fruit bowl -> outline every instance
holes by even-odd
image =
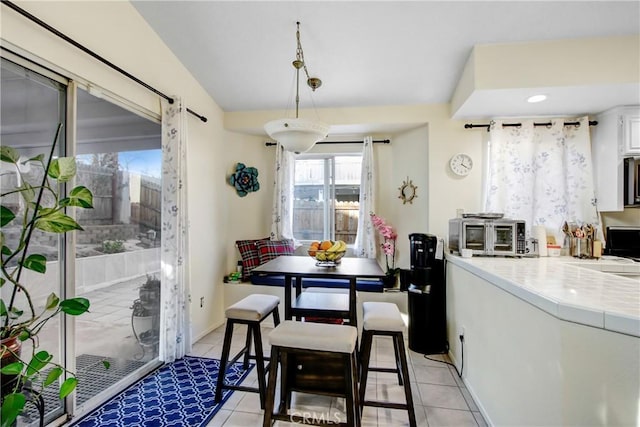
[[[316,259],[317,261],[322,262],[330,262],[339,263],[346,253],[346,250],[337,251],[321,250],[314,251],[310,251],[309,255]],[[310,254],[314,252],[316,253],[314,255]]]
[[[308,250],[308,254],[317,261],[316,266],[334,266],[340,263],[340,261],[346,253],[346,243],[342,241],[325,241],[323,242],[313,242]],[[319,249],[321,248],[327,248],[325,249]]]

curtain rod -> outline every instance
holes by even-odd
[[[489,132],[491,124],[470,124],[468,123],[464,125],[464,129],[481,128],[486,128]],[[505,127],[518,127],[522,125],[521,123],[503,123],[502,126]],[[552,126],[552,122],[538,123],[534,122],[534,126],[543,126],[550,127]],[[564,126],[579,126],[581,122],[564,122]],[[596,121],[589,121],[589,126],[595,126],[599,123]]]
[[[357,143],[361,143],[365,142],[360,140],[361,141],[322,141],[315,143],[318,144],[338,144]],[[371,142],[375,143],[378,143],[389,144],[391,140],[387,139],[383,139],[385,140],[374,140]],[[274,146],[278,144],[275,142],[265,142],[265,146]]]
[[[25,10],[19,7],[10,1],[2,0],[2,4],[6,5],[25,17],[49,31],[60,38],[118,72],[122,74],[142,86],[165,99],[171,104],[173,104],[174,99],[168,96],[116,65],[79,43],[69,37]],[[198,118],[203,122],[207,122],[207,118],[187,108],[187,111]]]

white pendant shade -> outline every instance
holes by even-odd
[[[324,123],[308,119],[298,118],[292,118],[288,119],[280,119],[271,121],[265,124],[264,128],[269,136],[280,143],[285,150],[300,153],[305,152],[312,148],[315,143],[324,139],[327,137],[330,126]]]

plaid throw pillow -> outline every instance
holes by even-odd
[[[268,237],[263,239],[249,240],[240,240],[236,241],[236,245],[240,253],[242,260],[242,280],[246,281],[250,280],[251,272],[254,268],[260,265],[260,260],[255,242],[270,240]]]
[[[260,260],[260,264],[263,264],[281,255],[293,255],[294,249],[293,242],[289,240],[276,241],[264,240],[256,242],[258,254]]]

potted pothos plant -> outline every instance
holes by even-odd
[[[60,398],[64,398],[76,388],[77,382],[75,375],[53,360],[54,356],[46,350],[39,348],[38,336],[47,322],[62,313],[75,316],[88,312],[90,305],[89,299],[79,297],[61,300],[54,292],[47,297],[42,310],[34,300],[30,287],[25,281],[26,271],[44,274],[47,268],[46,255],[29,250],[35,230],[46,233],[62,234],[83,228],[65,212],[67,207],[92,208],[93,195],[84,185],[73,188],[63,198],[61,184],[70,181],[76,174],[76,165],[74,157],[54,157],[54,150],[63,125],[58,125],[48,158],[43,154],[24,160],[14,148],[6,146],[0,147],[0,158],[2,169],[16,171],[18,184],[14,188],[2,189],[1,193],[0,222],[2,229],[0,233],[0,285],[2,292],[0,302],[0,344],[2,387],[1,423],[2,427],[12,425],[23,410],[29,395],[41,393],[43,388],[58,382]],[[42,181],[30,184],[24,175],[27,169],[41,167],[43,171]],[[22,343],[31,341],[31,354],[22,354]],[[17,238],[10,238],[5,234],[8,229],[18,230]]]

